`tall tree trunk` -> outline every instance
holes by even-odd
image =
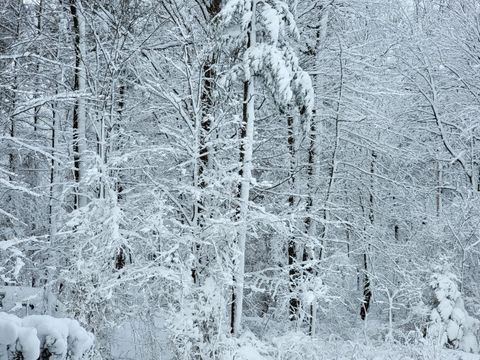
[[[205,224],[205,211],[206,203],[205,190],[208,185],[205,173],[209,168],[211,163],[211,149],[208,144],[208,139],[210,135],[212,120],[214,90],[216,73],[215,68],[217,59],[216,55],[213,51],[207,58],[202,68],[202,83],[200,103],[200,119],[197,123],[197,142],[198,160],[196,164],[195,184],[193,185],[199,188],[201,194],[199,199],[195,201],[194,208],[194,215],[200,238],[202,235]],[[205,267],[208,262],[207,258],[203,253],[201,246],[198,242],[193,249],[196,258],[196,262],[192,269],[192,276],[194,283],[198,283],[199,272]],[[202,10],[205,16],[205,20],[209,22],[220,12],[221,6],[221,0],[211,0]]]
[[[362,305],[360,311],[360,316],[362,320],[365,320],[367,315],[370,304],[371,298],[372,297],[371,286],[368,274],[368,268],[367,253],[363,253],[363,268],[364,273],[363,284],[363,298]]]
[[[363,299],[360,311],[360,316],[362,320],[365,320],[368,312],[372,295],[371,285],[368,272],[368,256],[369,244],[367,244],[367,248],[363,255]],[[371,226],[374,224],[374,185],[375,161],[377,157],[376,152],[372,149],[371,156],[370,169],[371,183],[369,199],[369,215],[368,215]]]
[[[201,97],[201,118],[197,125],[200,129],[197,129],[198,142],[197,146],[198,150],[198,162],[196,168],[196,179],[195,184],[200,190],[201,195],[194,205],[194,211],[199,232],[199,236],[202,236],[203,229],[205,225],[205,190],[208,184],[205,173],[208,169],[210,165],[210,148],[208,144],[208,139],[211,129],[213,102],[213,95],[215,72],[214,68],[216,59],[213,53],[204,64],[202,69],[203,75],[203,81]],[[198,242],[194,250],[196,257],[196,263],[192,271],[192,276],[195,283],[198,282],[199,273],[206,264],[208,260],[202,251],[201,246]]]
[[[59,115],[60,110],[55,102],[53,102],[51,111],[52,113],[52,119],[50,141],[52,158],[50,159],[49,190],[50,194],[49,205],[49,233],[50,243],[52,247],[57,230],[57,221],[59,191],[57,181],[59,163],[56,161],[57,155],[57,137],[60,131],[59,122],[61,118]],[[58,86],[55,91],[55,94],[58,94]],[[59,53],[57,49],[57,58]],[[61,83],[60,79],[57,84]]]
[[[40,0],[38,4],[37,17],[37,36],[40,37],[42,33],[43,24],[42,20],[43,14],[44,0]],[[41,106],[36,106],[34,109],[34,118],[33,116],[34,124],[34,129],[33,127],[34,133],[37,129],[38,119],[38,116]],[[40,62],[37,62],[36,69],[36,75],[41,74],[41,71]],[[38,78],[37,76],[36,83],[36,91],[38,94],[39,90],[39,83]]]
[[[307,179],[307,196],[305,209],[306,213],[305,224],[305,233],[310,243],[317,234],[317,230],[315,221],[311,216],[314,206],[316,188],[315,184],[316,178],[316,170],[315,163],[317,159],[316,149],[317,143],[317,138],[316,134],[319,114],[317,110],[317,105],[315,103],[308,132],[308,137],[309,141],[308,148]],[[319,68],[321,57],[320,51],[324,46],[327,34],[327,28],[329,16],[329,9],[325,8],[322,14],[316,33],[316,46],[314,54],[315,58],[315,66]],[[312,336],[315,334],[316,322],[316,301],[314,298],[308,309],[304,309],[308,315],[308,334]],[[303,254],[303,262],[311,261],[315,259],[315,250],[312,245],[306,245]],[[304,278],[317,276],[316,271],[310,266],[304,269]],[[325,235],[325,225],[324,223],[321,236],[321,244],[318,259],[321,260],[323,253],[323,239]],[[318,94],[319,81],[317,73],[318,69],[316,69],[313,79],[313,86],[317,89],[316,93]],[[330,183],[327,192],[327,201],[328,201],[331,185]],[[324,219],[327,219],[327,213],[324,209]]]
[[[9,150],[9,181],[14,181],[14,175],[12,175],[16,173],[16,158],[13,148]],[[16,111],[15,110],[17,97],[16,92],[17,94],[17,79],[15,75],[12,87],[12,112]],[[10,118],[10,125],[9,134],[12,139],[16,136],[16,120],[14,114]],[[16,60],[14,60],[14,69],[16,69]]]
[[[12,139],[8,149],[8,178],[9,182],[15,181],[17,172],[19,156],[13,145],[13,140],[17,135],[17,120],[15,114],[18,100],[19,100],[17,95],[20,81],[22,81],[17,77],[19,65],[16,59],[12,59],[12,67],[11,71],[13,75],[12,77],[11,90],[7,93],[7,97],[10,92],[11,96],[9,99],[10,105],[8,109],[9,114],[8,119],[8,131],[9,135]],[[6,192],[6,204],[9,205],[9,211],[12,216],[7,216],[7,221],[13,227],[12,219],[15,219],[18,215],[17,202],[13,201],[15,196],[10,192]],[[13,36],[14,41],[18,41],[20,34],[21,21],[22,17],[23,4],[19,2],[16,9],[16,14],[17,20]]]
[[[77,93],[77,97],[73,111],[73,137],[74,177],[75,185],[74,208],[78,209],[86,204],[86,196],[82,182],[84,180],[85,170],[84,159],[86,147],[86,114],[84,94],[86,87],[85,50],[85,24],[82,12],[81,0],[70,0],[70,12],[72,17],[74,38],[75,60],[74,83],[74,89]]]
[[[437,182],[436,199],[436,216],[439,217],[441,213],[442,209],[442,197],[443,177],[443,169],[440,160],[437,160],[436,163]]]
[[[291,235],[288,244],[287,252],[289,269],[289,290],[290,294],[289,307],[289,314],[290,320],[298,320],[300,313],[300,300],[296,292],[297,282],[300,277],[300,272],[297,263],[297,248],[298,244],[294,235]],[[287,115],[287,127],[288,135],[287,139],[289,154],[289,180],[290,194],[288,198],[288,203],[293,212],[295,201],[294,191],[295,193],[295,161],[296,157],[294,129],[294,119],[292,115]]]
[[[327,224],[329,217],[329,210],[331,198],[335,181],[335,177],[337,170],[337,156],[340,144],[340,117],[341,105],[343,100],[344,80],[343,57],[343,50],[340,42],[339,61],[339,86],[338,97],[335,112],[335,121],[334,146],[331,163],[329,167],[329,176],[323,211],[323,218],[324,222],[321,233],[321,245],[319,257],[320,261],[324,255],[325,239],[327,236]],[[326,28],[327,24],[323,22],[328,20],[322,19],[323,27]],[[328,11],[324,17],[328,18]]]
[[[11,88],[11,107],[10,107],[12,114],[10,117],[10,125],[9,134],[12,139],[16,136],[16,121],[14,113],[16,109],[17,103],[17,97],[18,83],[17,72],[18,64],[16,58],[13,61],[13,67],[12,71],[13,75],[13,82]],[[17,157],[12,147],[9,153],[9,181],[13,181],[15,176],[11,174],[16,174],[17,162]],[[20,35],[21,14],[22,10],[23,4],[19,3],[17,12],[18,11],[17,15],[18,17],[15,29],[14,38],[16,42]]]
[[[240,207],[238,217],[238,239],[237,247],[238,253],[235,259],[234,280],[234,285],[232,297],[230,330],[232,334],[238,335],[240,331],[243,306],[244,276],[245,256],[245,251],[248,226],[248,205],[250,190],[253,150],[255,111],[254,105],[255,99],[255,80],[252,75],[244,81],[243,87],[244,91],[243,98],[243,117],[241,133],[240,161],[241,167],[240,172],[241,180],[239,196]],[[248,27],[247,40],[247,48],[254,48],[256,45],[256,26],[255,22],[256,12],[256,0],[253,0],[251,5],[252,19]]]
[[[312,214],[314,202],[314,184],[315,180],[314,176],[315,172],[316,150],[316,131],[317,131],[315,118],[313,118],[310,124],[309,133],[309,144],[307,170],[307,197],[305,210],[306,212],[306,217],[304,221],[305,225],[305,233],[309,243],[306,244],[303,254],[302,262],[306,263],[315,259],[315,249],[311,243],[316,234],[316,224],[311,214]],[[313,336],[315,325],[315,303],[314,299],[307,310],[308,317],[308,334]],[[304,269],[304,277],[307,278],[316,276],[315,270],[310,265]]]

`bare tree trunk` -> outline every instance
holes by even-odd
[[[437,217],[439,217],[441,213],[442,209],[442,200],[443,174],[443,170],[441,162],[438,159],[436,162],[437,181],[436,202],[436,213]]]
[[[305,233],[310,243],[317,235],[317,230],[316,223],[311,214],[314,208],[314,194],[316,190],[315,182],[316,180],[316,170],[315,163],[317,159],[317,140],[316,136],[318,117],[317,104],[315,104],[313,114],[308,132],[308,137],[309,141],[308,150],[307,177],[307,196],[305,209],[306,213],[305,224]],[[329,11],[327,7],[322,14],[316,33],[315,65],[320,67],[320,52],[325,43],[329,16]],[[316,302],[315,298],[306,311],[308,315],[308,334],[312,336],[315,334],[316,322]],[[304,250],[302,260],[305,262],[315,260],[315,248],[308,243]],[[304,278],[317,276],[316,270],[309,265],[304,271]],[[321,237],[322,243],[319,252],[318,260],[321,260],[323,253],[323,241],[325,234],[325,225],[323,225]],[[317,75],[313,75],[313,82],[318,91],[319,81]],[[327,192],[327,201],[332,185],[330,182]],[[328,216],[326,210],[324,210],[324,220]],[[331,173],[331,182],[333,175]]]
[[[17,92],[18,88],[17,69],[18,64],[16,58],[13,61],[13,67],[12,71],[14,75],[11,93],[12,93],[11,104],[11,110],[12,114],[10,117],[10,125],[9,134],[12,139],[16,136],[16,120],[14,114],[17,104]],[[9,174],[9,181],[13,181],[14,179],[12,174],[16,174],[17,161],[17,157],[12,149],[10,149],[9,156],[9,170],[11,174]],[[20,32],[20,23],[21,15],[20,15],[22,4],[18,4],[18,19],[15,30],[15,39],[19,38]]]
[[[13,176],[16,172],[16,157],[14,153],[13,149],[10,149],[9,156],[9,181],[13,181],[14,180]],[[10,125],[9,134],[12,139],[16,136],[16,126],[15,122],[16,122],[15,116],[12,115],[10,118]],[[15,76],[14,81],[14,83],[12,87],[12,108],[14,111],[16,104],[16,100],[17,80]],[[16,68],[16,61],[14,61],[15,66]]]
[[[363,299],[360,311],[360,316],[362,320],[365,320],[368,312],[372,295],[371,285],[368,272],[368,254],[369,244],[367,244],[367,248],[365,253],[363,255]],[[374,222],[374,205],[373,186],[375,167],[375,161],[377,157],[376,152],[372,150],[371,155],[370,172],[372,185],[370,189],[369,202],[369,221],[372,226]]]
[[[49,231],[50,243],[53,244],[56,232],[57,232],[57,221],[56,223],[58,208],[58,199],[59,193],[57,181],[58,168],[59,164],[56,160],[57,156],[57,137],[60,129],[59,123],[61,116],[59,116],[59,110],[57,107],[56,103],[52,103],[52,119],[50,140],[51,152],[52,157],[50,161],[49,188],[50,195],[49,204]],[[58,93],[58,89],[56,89],[56,94]]]
[[[205,172],[210,168],[210,155],[211,149],[208,144],[208,138],[210,134],[212,120],[213,98],[215,71],[214,67],[216,59],[213,53],[204,64],[202,69],[203,73],[203,81],[201,97],[201,118],[198,125],[198,142],[197,146],[198,150],[198,161],[196,169],[196,186],[200,189],[201,195],[199,199],[195,201],[194,210],[196,221],[201,237],[205,223],[205,190],[208,185]],[[192,276],[195,283],[197,283],[199,274],[204,266],[208,263],[208,258],[202,253],[201,245],[197,243],[194,249],[197,258],[197,262],[192,270]]]
[[[75,187],[74,208],[78,209],[86,204],[86,195],[83,190],[82,181],[84,180],[85,170],[84,159],[86,147],[86,115],[84,93],[86,89],[86,73],[84,59],[85,61],[85,24],[82,13],[81,0],[70,0],[70,11],[73,23],[75,57],[74,90],[78,93],[73,112],[73,139],[74,173]]]
[[[301,305],[300,300],[297,294],[295,294],[298,281],[300,277],[300,272],[297,264],[297,243],[294,235],[291,235],[288,244],[288,250],[289,280],[289,290],[290,294],[289,307],[289,316],[291,321],[298,320],[300,313],[300,307]],[[288,134],[287,139],[289,154],[289,179],[290,191],[291,193],[288,198],[288,203],[292,211],[295,203],[295,196],[293,195],[295,190],[295,163],[296,155],[294,129],[294,119],[292,115],[287,115],[287,124]]]
[[[245,250],[248,227],[248,205],[250,190],[251,174],[253,151],[253,144],[255,113],[255,80],[252,75],[244,81],[243,112],[243,117],[241,133],[240,160],[241,167],[240,172],[241,180],[239,196],[239,200],[240,204],[238,218],[238,238],[237,247],[238,253],[235,259],[234,279],[234,287],[232,297],[230,332],[235,335],[239,334],[241,327],[241,320],[243,308],[244,275],[245,257]],[[251,5],[252,19],[248,28],[247,39],[247,48],[252,48],[256,46],[256,26],[255,22],[256,12],[256,0],[253,0]]]
[[[195,223],[198,228],[200,238],[201,238],[205,224],[205,211],[206,203],[205,190],[208,185],[205,172],[209,169],[211,162],[211,149],[208,143],[212,122],[212,115],[214,104],[214,90],[216,73],[215,68],[217,59],[215,53],[211,53],[206,60],[202,68],[202,84],[200,102],[200,114],[201,118],[196,123],[198,160],[196,164],[194,179],[194,185],[200,189],[200,198],[194,202],[194,213]],[[208,262],[208,258],[203,253],[201,245],[198,243],[194,245],[193,251],[196,258],[196,262],[192,269],[192,276],[194,283],[199,283],[199,274]],[[221,0],[212,0],[201,9],[207,22],[211,21],[220,11],[221,7]]]
[[[44,0],[40,0],[38,4],[37,19],[37,35],[40,36],[42,32],[43,25],[42,20],[43,14]],[[37,129],[38,119],[38,116],[41,106],[36,106],[34,109],[34,118],[33,116],[34,124],[34,129],[33,127],[34,133]],[[40,62],[37,62],[36,69],[36,74],[40,74],[41,72]],[[36,84],[36,90],[38,93],[39,82],[37,77]]]
[[[305,212],[306,210],[306,217],[304,221],[305,225],[305,233],[309,242],[311,242],[316,233],[316,224],[311,215],[313,210],[313,205],[314,181],[316,154],[316,123],[315,118],[311,120],[309,132],[309,145],[307,171],[307,188],[308,186],[306,205]],[[309,327],[308,332],[309,336],[314,334],[315,316],[315,305],[312,303],[307,311],[308,315],[308,325]],[[315,250],[311,244],[307,244],[304,250],[302,259],[304,263],[315,259]],[[307,278],[316,276],[316,271],[310,266],[304,268],[304,277]]]

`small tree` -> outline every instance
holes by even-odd
[[[441,343],[449,348],[460,349],[469,352],[479,353],[478,341],[475,334],[479,328],[480,322],[476,319],[470,316],[465,309],[461,293],[458,291],[457,279],[455,275],[448,271],[443,270],[432,274],[430,284],[432,309],[430,315],[431,324],[429,328],[429,335],[439,338]]]

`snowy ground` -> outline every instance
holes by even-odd
[[[459,351],[444,349],[430,343],[411,345],[402,345],[386,343],[380,344],[364,344],[356,342],[346,341],[323,341],[318,338],[308,339],[303,335],[288,334],[283,337],[272,339],[272,343],[277,344],[273,354],[264,354],[251,346],[246,345],[238,352],[242,355],[237,359],[248,360],[364,360],[480,360],[480,356]]]
[[[169,348],[168,337],[163,321],[158,318],[153,324],[149,321],[138,321],[124,322],[113,330],[111,338],[109,342],[110,347],[110,351],[114,360],[168,360],[173,359],[172,353]]]
[[[277,334],[270,336],[266,333],[262,341],[248,331],[231,347],[237,349],[220,359],[225,360],[480,360],[480,355],[471,354],[460,351],[445,349],[432,341],[421,341],[407,345],[383,341],[371,338],[365,338],[365,333],[358,329],[351,328],[351,332],[357,332],[358,337],[353,340],[343,340],[330,336],[329,341],[324,333],[312,338],[301,332],[286,331],[282,336]],[[157,319],[157,333],[142,322],[126,323],[117,329],[112,337],[111,348],[114,360],[171,360],[175,359],[168,341],[168,334],[161,321]],[[277,333],[272,327],[269,331]],[[373,321],[372,326],[379,325]],[[373,332],[373,328],[367,335]]]

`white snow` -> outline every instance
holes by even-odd
[[[18,335],[16,349],[22,353],[24,360],[37,360],[40,354],[40,341],[37,336],[37,332],[35,328],[22,327],[18,327]]]
[[[68,347],[71,353],[71,359],[76,360],[81,359],[82,355],[92,347],[94,342],[94,337],[92,333],[86,331],[82,328],[77,320],[65,319],[67,323],[68,329]]]
[[[237,358],[240,360],[266,360],[266,358],[261,355],[256,348],[250,345],[245,345],[238,350],[237,354]]]
[[[5,344],[3,345],[11,344],[15,342],[18,336],[17,326],[15,324],[8,321],[4,319],[0,319],[0,344]]]
[[[69,353],[72,360],[80,360],[85,353],[93,346],[94,336],[81,327],[78,321],[66,318],[56,318],[46,315],[35,315],[27,316],[22,319],[10,314],[0,312],[0,345],[11,345],[15,344],[15,349],[21,352],[25,360],[37,360],[40,354],[41,349],[46,349],[57,358],[64,359]],[[5,348],[0,348],[0,355],[4,356]]]

